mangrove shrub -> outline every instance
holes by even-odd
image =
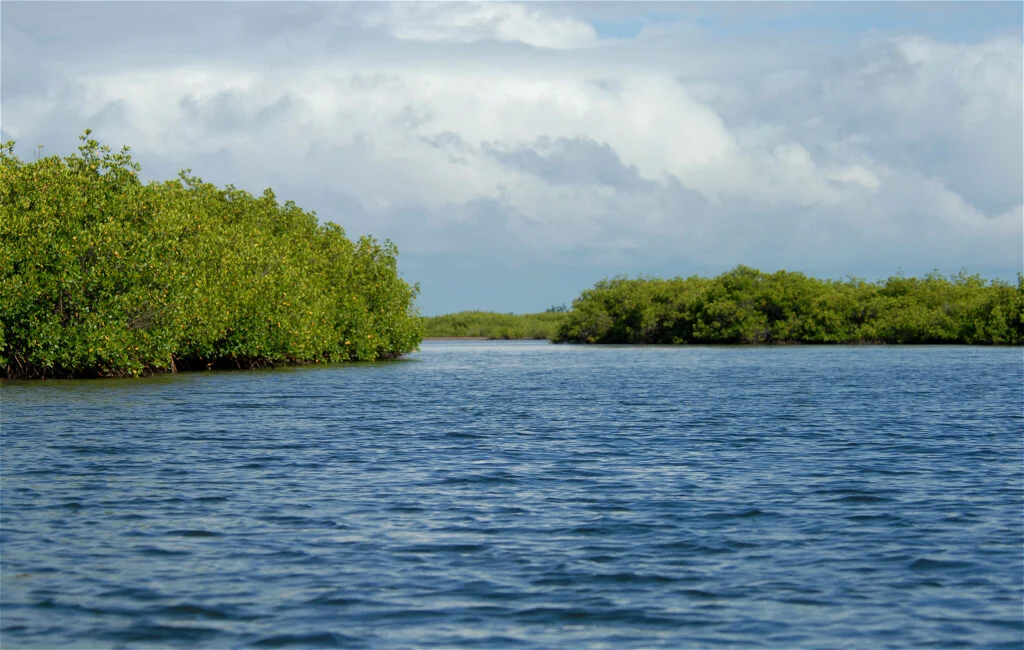
[[[493,312],[467,311],[424,318],[426,337],[478,337],[501,340],[516,339],[535,339],[540,340],[553,338],[558,326],[565,319],[565,313],[551,310],[542,313],[528,314],[506,314]]]
[[[666,279],[622,277],[601,281],[578,297],[553,339],[559,342],[602,343],[896,343],[942,343],[1024,345],[1024,276],[1019,276],[1016,286],[997,280],[990,281],[962,272],[947,278],[935,273],[919,278],[896,276],[875,284],[852,278],[844,281],[819,280],[794,272],[780,271],[770,275],[742,265],[712,279],[698,277]]]
[[[127,148],[115,153],[85,133],[78,153],[67,157],[47,156],[28,163],[15,156],[13,141],[0,148],[0,377],[130,376],[185,368],[262,366],[384,359],[415,350],[423,336],[422,323],[413,305],[419,289],[398,275],[395,246],[366,236],[353,243],[336,223],[319,224],[316,215],[289,202],[279,203],[269,188],[259,197],[231,186],[219,188],[185,172],[173,181],[143,183]]]

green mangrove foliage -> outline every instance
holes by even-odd
[[[549,339],[553,337],[558,327],[568,314],[554,311],[532,314],[519,315],[477,311],[465,311],[457,313],[424,318],[426,337],[479,337],[491,339]]]
[[[416,349],[423,335],[422,324],[413,304],[419,288],[408,284],[397,274],[395,246],[364,237],[353,243],[335,223],[318,224],[315,213],[305,212],[291,202],[279,203],[270,189],[258,197],[230,186],[221,189],[183,171],[175,181],[142,183],[127,148],[115,153],[90,138],[87,130],[78,153],[65,158],[50,155],[28,163],[15,156],[13,141],[0,148],[0,377],[131,376],[185,368],[270,366],[391,358]]]
[[[698,277],[665,279],[623,277],[602,281],[580,295],[554,337],[556,342],[677,344],[684,343],[902,343],[1024,344],[1024,276],[1018,276],[1017,286],[999,281],[987,282],[980,277],[962,272],[948,278],[932,273],[923,278],[891,277],[883,282],[870,283],[855,279],[843,281],[818,280],[799,273],[782,271],[771,274],[741,266],[712,279]]]

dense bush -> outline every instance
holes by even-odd
[[[1024,277],[1018,276],[1017,286],[961,273],[947,279],[935,273],[922,278],[892,277],[883,282],[817,280],[799,273],[780,271],[771,275],[742,266],[712,279],[693,277],[682,279],[619,278],[602,281],[580,295],[554,337],[557,342],[616,343],[910,343],[1024,344]]]
[[[493,339],[549,339],[553,337],[559,325],[565,319],[566,314],[558,311],[551,310],[542,313],[518,315],[476,311],[468,311],[432,317],[424,318],[426,337],[479,337]]]
[[[183,172],[176,181],[143,184],[138,178],[139,167],[125,149],[115,154],[86,135],[78,154],[64,158],[52,156],[25,163],[14,155],[14,142],[4,144],[0,154],[0,377],[130,376],[184,368],[261,366],[390,358],[416,349],[422,337],[422,324],[412,305],[418,292],[397,274],[395,246],[365,237],[353,243],[335,223],[318,224],[316,216],[288,202],[280,205],[269,188],[259,198],[233,187],[219,188]]]

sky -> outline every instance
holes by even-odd
[[[582,290],[607,277],[716,275],[742,264],[770,272],[783,269],[832,278],[968,272],[1015,282],[1024,265],[1024,101],[1021,3],[773,2],[652,3],[26,2],[0,2],[0,129],[22,158],[73,152],[84,129],[115,149],[128,144],[148,179],[169,179],[184,168],[210,182],[275,194],[342,226],[352,238],[366,233],[397,244],[402,277],[420,284],[419,306],[424,316],[473,309],[523,313],[570,303]]]

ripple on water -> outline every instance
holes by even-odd
[[[3,505],[0,616],[4,647],[248,647],[283,648],[532,647],[935,647],[1024,648],[1024,572],[1022,367],[1018,350],[943,347],[634,348],[431,342],[409,361],[290,371],[201,373],[133,382],[13,382],[3,384],[0,501]]]

